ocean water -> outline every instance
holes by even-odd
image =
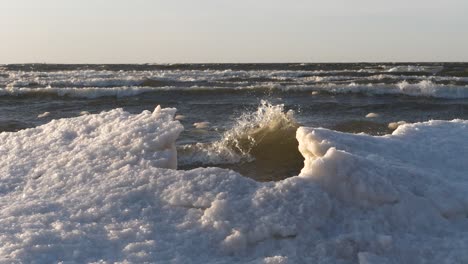
[[[434,120],[468,119],[468,64],[453,63],[397,64],[378,64],[354,63],[350,64],[211,64],[139,65],[56,65],[42,64],[4,65],[0,67],[0,131],[14,131],[37,126],[58,118],[67,118],[119,108],[134,113],[152,109],[157,105],[177,108],[180,121],[185,128],[178,140],[179,166],[185,169],[210,166],[230,168],[256,180],[263,181],[277,180],[298,174],[303,165],[303,159],[297,150],[296,128],[300,126],[329,128],[338,131],[379,135],[391,133],[396,126],[389,123],[410,123]],[[281,142],[282,146],[275,148],[276,142]]]
[[[385,263],[468,263],[468,80],[468,64],[430,63],[426,64],[264,64],[180,65],[2,65],[0,74],[0,263],[265,263],[269,264],[306,263],[378,264]]]

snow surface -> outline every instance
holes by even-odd
[[[299,176],[311,180],[320,186],[332,199],[333,209],[325,229],[327,234],[346,241],[349,257],[358,255],[359,263],[466,263],[468,259],[468,197],[466,193],[468,189],[468,121],[455,120],[451,121],[433,121],[408,125],[403,123],[391,135],[378,137],[361,134],[348,134],[324,129],[298,128],[299,149],[305,158],[305,165]],[[334,250],[344,250],[339,247]]]
[[[175,109],[157,109],[153,112],[145,111],[135,116],[118,109],[102,113],[52,121],[40,127],[0,134],[0,263],[56,263],[61,261],[71,263],[97,262],[108,263],[346,263],[468,263],[468,198],[465,194],[468,189],[468,120],[438,121],[399,126],[392,135],[380,137],[346,134],[324,129],[298,128],[299,149],[306,159],[301,175],[277,182],[258,183],[229,170],[217,168],[200,168],[188,171],[176,170],[175,140],[183,129],[179,122],[173,120]]]

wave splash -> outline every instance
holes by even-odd
[[[223,134],[220,140],[210,143],[198,143],[191,145],[184,145],[179,148],[179,164],[184,167],[193,167],[203,165],[215,165],[234,169],[248,175],[252,174],[254,178],[259,178],[271,179],[272,174],[284,176],[290,171],[296,173],[302,168],[303,163],[303,158],[298,150],[298,143],[295,137],[296,131],[299,126],[294,117],[294,113],[292,110],[286,111],[283,104],[275,105],[262,100],[257,111],[243,114],[237,119],[234,126]]]

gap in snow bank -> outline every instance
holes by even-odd
[[[256,111],[244,113],[236,119],[234,125],[228,130],[222,134],[220,139],[214,142],[190,144],[178,146],[178,161],[181,169],[191,169],[201,167],[212,166],[231,169],[236,171],[245,176],[258,181],[278,181],[296,175],[302,169],[304,158],[298,150],[298,143],[296,137],[296,131],[299,126],[292,110],[286,111],[283,104],[275,105],[262,100]],[[365,133],[371,135],[382,135],[391,134],[395,128],[388,127],[388,123],[365,120],[349,120],[335,124],[332,129],[342,132],[353,133]]]
[[[468,121],[461,120],[428,122],[402,125],[391,135],[379,137],[343,133],[321,128],[299,128],[296,134],[301,151],[306,158],[305,165],[299,176],[276,182],[260,183],[246,178],[235,172],[216,168],[187,170],[174,170],[175,140],[183,128],[174,118],[175,109],[157,109],[153,112],[147,111],[133,115],[118,109],[98,114],[51,121],[45,125],[13,133],[0,133],[0,263],[253,263],[468,263],[468,205],[467,188]],[[282,107],[266,105],[266,109],[275,111]],[[253,114],[243,120],[257,120]],[[250,130],[249,122],[243,128]]]
[[[188,169],[208,165],[232,169],[248,177],[261,181],[280,180],[292,176],[297,175],[303,166],[303,158],[298,149],[298,143],[295,136],[299,126],[295,119],[293,110],[285,111],[284,105],[273,105],[266,101],[262,101],[256,112],[245,113],[236,119],[234,126],[223,134],[220,140],[210,143],[202,143],[180,146],[178,150],[178,160],[181,168]]]

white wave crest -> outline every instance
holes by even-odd
[[[211,143],[199,143],[192,145],[185,145],[180,147],[179,161],[181,165],[198,164],[231,164],[243,161],[252,161],[261,157],[262,152],[269,152],[273,155],[274,150],[278,140],[282,140],[283,152],[290,152],[289,146],[285,147],[292,140],[292,146],[297,145],[294,138],[295,131],[298,126],[293,116],[293,111],[284,111],[284,105],[273,105],[266,101],[262,100],[256,112],[246,113],[242,114],[235,122],[232,128],[225,132],[218,141]]]
[[[285,85],[277,83],[268,83],[237,87],[206,87],[197,85],[184,87],[178,86],[150,87],[137,87],[133,86],[127,87],[110,87],[106,88],[100,87],[82,87],[60,88],[56,87],[32,88],[7,86],[6,88],[0,88],[0,96],[11,96],[26,95],[47,94],[83,98],[94,98],[110,96],[121,97],[138,95],[144,93],[160,91],[199,91],[222,90],[246,90],[265,89],[286,91],[312,91],[341,94],[342,93],[359,93],[371,95],[404,95],[418,97],[429,97],[449,99],[461,99],[468,98],[468,86],[448,85],[436,84],[427,80],[423,80],[418,83],[411,83],[404,81],[394,84],[361,84],[353,83],[346,85],[334,84],[334,83],[310,85]]]
[[[443,68],[443,66],[429,66],[411,65],[402,65],[398,66],[392,67],[386,71],[389,72],[430,72],[434,74],[442,70]]]
[[[468,77],[463,77],[424,75],[417,75],[416,73],[436,71],[440,66],[422,66],[408,65],[390,68],[353,70],[288,70],[171,70],[136,71],[80,70],[43,72],[37,71],[0,71],[0,96],[31,95],[45,93],[85,98],[95,98],[103,96],[132,96],[147,92],[163,90],[244,90],[266,89],[288,91],[320,91],[332,93],[365,93],[370,95],[379,94],[395,94],[453,99],[462,98],[468,98]],[[414,75],[399,75],[391,74],[400,71],[415,73]],[[383,83],[374,83],[379,80]]]
[[[164,89],[165,88],[142,87],[119,87],[105,88],[97,87],[75,88],[55,88],[51,87],[41,88],[25,88],[8,87],[4,88],[0,88],[0,96],[4,96],[6,95],[10,96],[33,95],[39,95],[44,94],[60,96],[65,96],[79,98],[85,98],[92,99],[102,97],[126,97],[138,95],[143,93],[155,91]]]
[[[413,84],[403,81],[396,84],[364,84],[364,85],[353,83],[346,85],[329,84],[323,85],[312,85],[283,86],[279,89],[286,91],[316,91],[339,94],[344,93],[361,93],[371,95],[403,95],[419,97],[429,97],[449,99],[459,99],[468,98],[468,86],[446,85],[436,84],[428,80],[424,80]]]

